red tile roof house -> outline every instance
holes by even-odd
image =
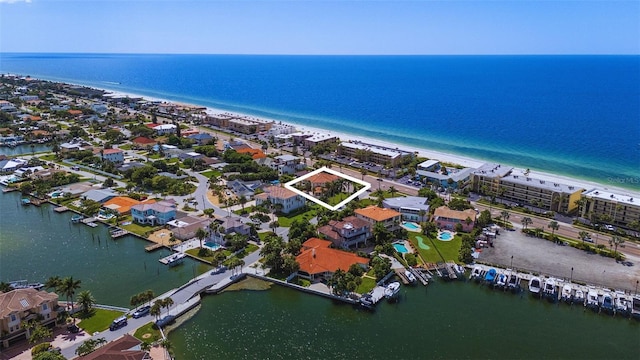
[[[367,222],[354,216],[349,216],[339,221],[332,220],[326,225],[318,228],[318,233],[322,236],[331,241],[336,248],[342,248],[346,249],[353,246],[356,246],[361,243],[366,246],[367,243],[367,239],[371,237],[371,225]]]
[[[443,228],[454,231],[457,224],[461,224],[463,232],[470,232],[474,227],[477,213],[471,209],[467,209],[463,211],[452,210],[445,206],[442,206],[434,210],[433,220],[439,228]],[[467,219],[471,220],[467,225]]]
[[[270,186],[263,189],[264,192],[255,196],[257,206],[269,201],[274,205],[279,203],[282,207],[281,211],[286,214],[297,209],[301,208],[306,204],[306,200],[303,196],[299,195],[292,191],[283,187],[277,186]]]
[[[26,337],[28,339],[29,335],[27,330],[23,329],[22,325],[29,320],[38,318],[38,316],[42,316],[40,323],[44,326],[52,326],[55,322],[57,317],[58,299],[58,294],[41,291],[31,288],[26,289],[17,289],[4,293],[0,293],[0,333],[2,333],[2,346],[6,348],[17,339]]]
[[[128,334],[126,334],[116,340],[109,343],[84,356],[77,358],[81,360],[145,360],[152,359],[146,351],[141,350],[141,341]]]
[[[330,248],[331,241],[314,238],[310,238],[302,244],[301,253],[295,258],[299,265],[298,276],[314,281],[320,281],[330,279],[334,272],[340,269],[347,272],[352,264],[358,264],[367,270],[369,259],[358,256],[356,254],[340,250]]]
[[[365,208],[360,209],[356,209],[354,212],[356,217],[360,219],[364,220],[371,224],[372,230],[376,223],[382,223],[387,230],[392,231],[398,230],[400,225],[401,221],[402,214],[394,210],[385,208],[381,208],[374,205],[372,205]]]
[[[132,141],[134,148],[145,149],[153,147],[156,143],[156,141],[152,139],[145,137],[140,136],[132,140]]]
[[[325,185],[341,179],[339,176],[325,172],[321,172],[310,177],[304,180],[310,184],[310,188],[313,189],[313,195],[317,196],[321,195],[327,191]]]

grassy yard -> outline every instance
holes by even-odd
[[[119,145],[118,148],[122,150],[130,150],[132,149],[131,144],[122,144],[124,145]]]
[[[57,159],[55,155],[56,154],[50,154],[48,155],[41,156],[39,157],[41,160],[48,161],[56,161]]]
[[[118,311],[109,310],[101,309],[94,309],[89,317],[82,319],[77,325],[89,334],[106,330],[113,321],[115,319],[123,315],[123,313]]]
[[[137,234],[141,236],[146,236],[146,232],[151,232],[156,229],[155,227],[147,225],[143,225],[132,222],[131,224],[121,226],[121,227],[130,232]]]
[[[461,238],[458,234],[450,241],[443,241],[436,239],[430,238],[425,235],[409,232],[409,240],[418,251],[425,261],[433,263],[444,261],[458,261],[459,252],[462,242]],[[422,239],[423,246],[420,246],[418,237]],[[429,248],[427,249],[423,248],[425,244]]]
[[[152,343],[156,341],[161,339],[161,335],[160,332],[154,324],[153,322],[149,322],[135,331],[134,336],[141,341],[148,343]]]
[[[376,282],[374,279],[367,277],[363,277],[362,279],[362,283],[360,284],[356,290],[357,293],[362,294],[368,293],[370,291],[376,286]]]
[[[316,216],[317,211],[315,207],[311,207],[307,211],[299,213],[292,214],[286,215],[288,214],[282,214],[278,216],[278,221],[281,227],[290,227],[292,222],[296,220],[307,221]]]
[[[208,178],[210,178],[213,176],[219,177],[222,176],[222,172],[215,170],[209,170],[205,171],[200,173],[200,174]]]

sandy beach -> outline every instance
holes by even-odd
[[[393,148],[399,148],[403,150],[417,153],[419,156],[437,160],[447,163],[457,164],[466,167],[477,167],[492,161],[487,161],[429,149],[393,143],[373,138],[361,136],[333,130],[329,130],[306,125],[301,125],[286,121],[273,119],[266,117],[258,117],[253,115],[210,107],[198,104],[190,104],[172,100],[153,97],[127,92],[115,91],[103,88],[97,88],[105,91],[111,96],[127,96],[131,97],[142,98],[149,101],[191,105],[201,107],[206,107],[206,113],[211,115],[225,113],[231,114],[251,119],[258,119],[280,123],[292,126],[304,133],[323,134],[328,134],[333,135],[339,138],[343,141],[359,141],[364,143]],[[578,179],[531,169],[528,176],[534,178],[582,187],[586,190],[597,188],[613,191],[633,196],[640,197],[640,194],[628,189],[594,182],[582,179]],[[522,174],[527,170],[526,168],[514,166],[513,174]]]

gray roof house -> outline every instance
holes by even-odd
[[[85,200],[92,200],[98,202],[103,203],[111,199],[116,196],[117,196],[117,194],[110,190],[104,189],[95,189],[85,192],[81,197]]]
[[[396,197],[383,200],[383,207],[400,212],[404,221],[421,222],[427,221],[429,214],[428,198],[424,197],[408,196],[406,197]]]

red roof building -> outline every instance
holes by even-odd
[[[354,253],[328,248],[333,242],[316,238],[309,238],[302,246],[301,253],[295,258],[299,265],[298,276],[314,281],[314,280],[329,279],[337,269],[348,271],[352,264],[359,264],[365,269],[368,267],[369,259],[358,256]]]

